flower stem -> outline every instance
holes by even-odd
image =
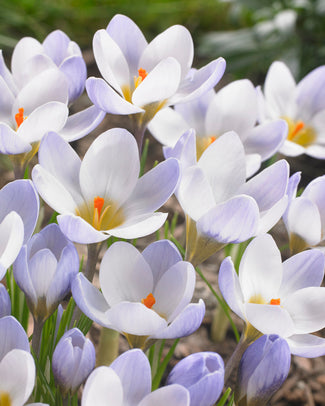
[[[103,327],[100,332],[100,336],[98,349],[97,354],[97,366],[106,365],[110,365],[113,360],[118,357],[119,345],[119,332],[114,330]]]
[[[32,341],[32,348],[34,353],[36,357],[39,357],[40,347],[42,331],[44,323],[43,321],[37,321],[34,317],[34,325]]]
[[[92,282],[96,269],[98,258],[102,246],[102,242],[98,243],[88,244],[88,250],[87,261],[85,269],[84,274],[89,281]]]

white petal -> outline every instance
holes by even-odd
[[[162,387],[152,392],[148,395],[140,402],[138,406],[149,406],[153,405],[158,406],[164,406],[167,404],[170,406],[190,406],[190,397],[189,393],[186,388],[180,385],[175,384]]]
[[[131,244],[123,242],[115,242],[106,252],[101,263],[99,275],[100,286],[107,303],[111,306],[123,301],[136,302],[141,302],[141,299],[146,298],[148,294],[153,292],[153,279],[151,269],[137,249]]]
[[[325,339],[311,334],[300,334],[298,335],[292,335],[286,339],[289,345],[292,354],[300,356],[300,357],[313,358],[325,355]]]

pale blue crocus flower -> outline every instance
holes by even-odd
[[[104,405],[111,404],[115,406],[164,406],[167,404],[170,406],[190,406],[190,398],[189,393],[183,386],[176,384],[166,386],[151,392],[151,373],[149,361],[142,351],[138,349],[134,349],[126,352],[118,357],[109,367],[103,366],[95,369],[88,378],[83,391],[81,403],[82,406]]]
[[[214,352],[198,352],[190,355],[179,361],[171,371],[167,378],[166,384],[179,384],[185,387],[190,392],[190,406],[213,406],[221,394],[224,384],[224,364],[220,355]]]
[[[50,224],[39,233],[34,235],[28,243],[29,244],[23,246],[14,265],[14,276],[18,285],[25,294],[28,305],[35,319],[40,322],[45,321],[55,310],[60,302],[66,295],[70,291],[71,281],[78,272],[79,268],[79,260],[77,251],[72,242],[69,241],[60,230],[57,224]]]
[[[273,394],[279,389],[286,379],[290,369],[291,357],[290,349],[286,340],[276,335],[263,335],[249,346],[243,355],[238,368],[237,382],[235,392],[235,401],[237,406],[265,406]]]
[[[69,393],[72,395],[77,391],[79,387],[87,378],[94,368],[96,359],[94,346],[90,340],[86,338],[78,328],[73,328],[65,333],[59,341],[53,353],[52,360],[52,368],[55,381],[64,397]]]

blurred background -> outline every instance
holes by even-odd
[[[117,13],[126,14],[136,22],[149,40],[172,24],[183,24],[191,31],[196,47],[196,66],[198,67],[219,56],[223,56],[227,61],[228,80],[247,77],[257,84],[261,83],[271,62],[276,59],[282,59],[289,65],[298,80],[313,68],[325,63],[325,0],[280,0],[276,1],[264,0],[203,0],[55,0],[0,0],[1,9],[0,18],[0,45],[8,59],[15,44],[22,36],[32,36],[42,41],[51,30],[61,28],[86,51],[91,49],[92,36],[97,29],[106,27],[110,19]]]

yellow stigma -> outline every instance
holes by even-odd
[[[295,121],[285,116],[284,119],[288,125],[288,133],[287,140],[288,140],[302,146],[306,147],[310,145],[314,142],[316,138],[316,134],[315,130],[311,127],[306,125],[303,121],[299,120]]]
[[[156,302],[156,301],[152,293],[149,293],[147,297],[142,299],[141,298],[141,303],[145,305],[147,308],[151,309],[152,307]]]
[[[12,402],[11,403],[10,395],[6,392],[4,392],[0,391],[0,406],[11,406]]]

